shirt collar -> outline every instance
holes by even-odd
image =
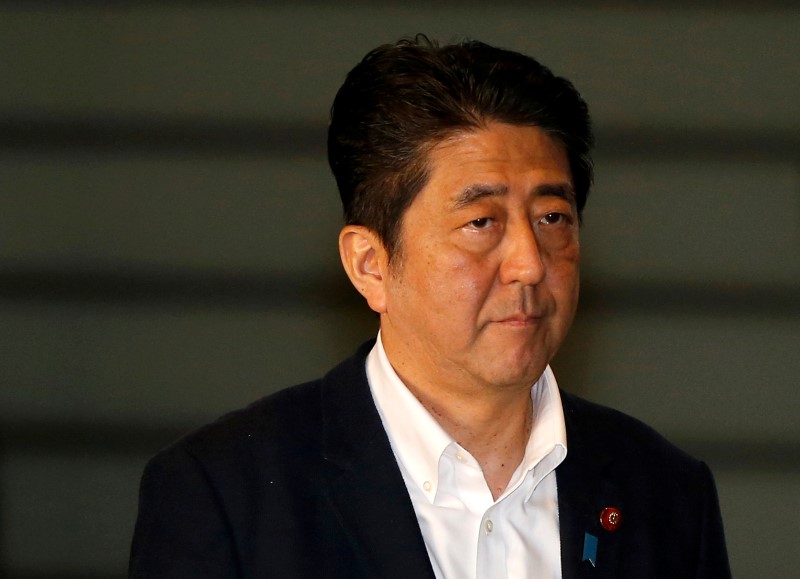
[[[392,367],[384,350],[380,332],[375,345],[367,357],[366,371],[371,392],[397,460],[432,502],[438,486],[439,462],[448,446],[457,444],[402,382]],[[534,413],[532,426],[524,457],[509,483],[508,492],[517,487],[531,470],[538,468],[536,479],[540,480],[562,462],[566,455],[566,433],[563,409],[555,377],[549,365],[531,389]],[[525,500],[532,494],[532,487]]]
[[[453,440],[402,382],[392,367],[383,347],[380,332],[375,345],[367,357],[367,376],[372,395],[378,409],[395,455],[402,467],[406,468],[412,480],[422,488],[427,496],[432,499],[438,486],[438,466],[440,458],[447,447]]]
[[[532,426],[524,457],[509,483],[508,490],[513,490],[527,473],[535,469],[534,483],[527,494],[526,500],[530,497],[536,484],[560,464],[566,456],[567,451],[566,430],[561,399],[556,380],[549,364],[531,389],[532,404],[534,413]]]

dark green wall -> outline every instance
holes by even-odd
[[[639,10],[566,1],[528,9],[524,3],[500,2],[486,10],[450,3],[395,8],[392,3],[276,3],[164,3],[34,2],[28,9],[0,2],[0,558],[0,576],[12,578],[124,577],[139,475],[146,457],[180,433],[275,389],[318,375],[376,330],[374,319],[350,290],[337,262],[338,199],[323,156],[328,106],[346,71],[371,47],[420,30],[445,40],[469,36],[532,54],[575,82],[592,106],[598,134],[596,185],[585,214],[583,298],[577,323],[554,367],[562,387],[634,414],[712,465],[717,478],[736,577],[790,577],[797,573],[791,560],[800,512],[800,426],[796,383],[800,372],[800,59],[800,11],[775,2],[756,12],[739,3],[723,11],[712,1]]]

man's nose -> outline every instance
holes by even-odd
[[[544,263],[533,227],[529,223],[512,228],[507,232],[506,245],[500,270],[500,281],[505,284],[518,282],[524,285],[536,285],[543,280],[545,273]]]

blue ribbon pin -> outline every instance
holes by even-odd
[[[587,561],[594,567],[596,567],[597,553],[598,538],[587,532],[585,534],[583,550],[582,561]]]

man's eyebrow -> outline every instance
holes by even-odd
[[[468,186],[457,196],[453,202],[453,208],[458,209],[466,207],[485,197],[502,196],[508,193],[508,187],[504,185],[473,184]],[[573,204],[576,200],[576,196],[573,188],[570,183],[557,183],[547,184],[539,185],[533,189],[538,196],[549,196],[561,198]]]
[[[502,196],[508,192],[508,187],[504,185],[473,184],[466,187],[460,193],[454,200],[453,205],[455,209],[461,209],[485,197]]]
[[[571,184],[565,183],[558,183],[556,184],[543,184],[536,187],[537,194],[541,196],[552,196],[561,198],[572,203],[576,203],[576,195],[574,189]]]

